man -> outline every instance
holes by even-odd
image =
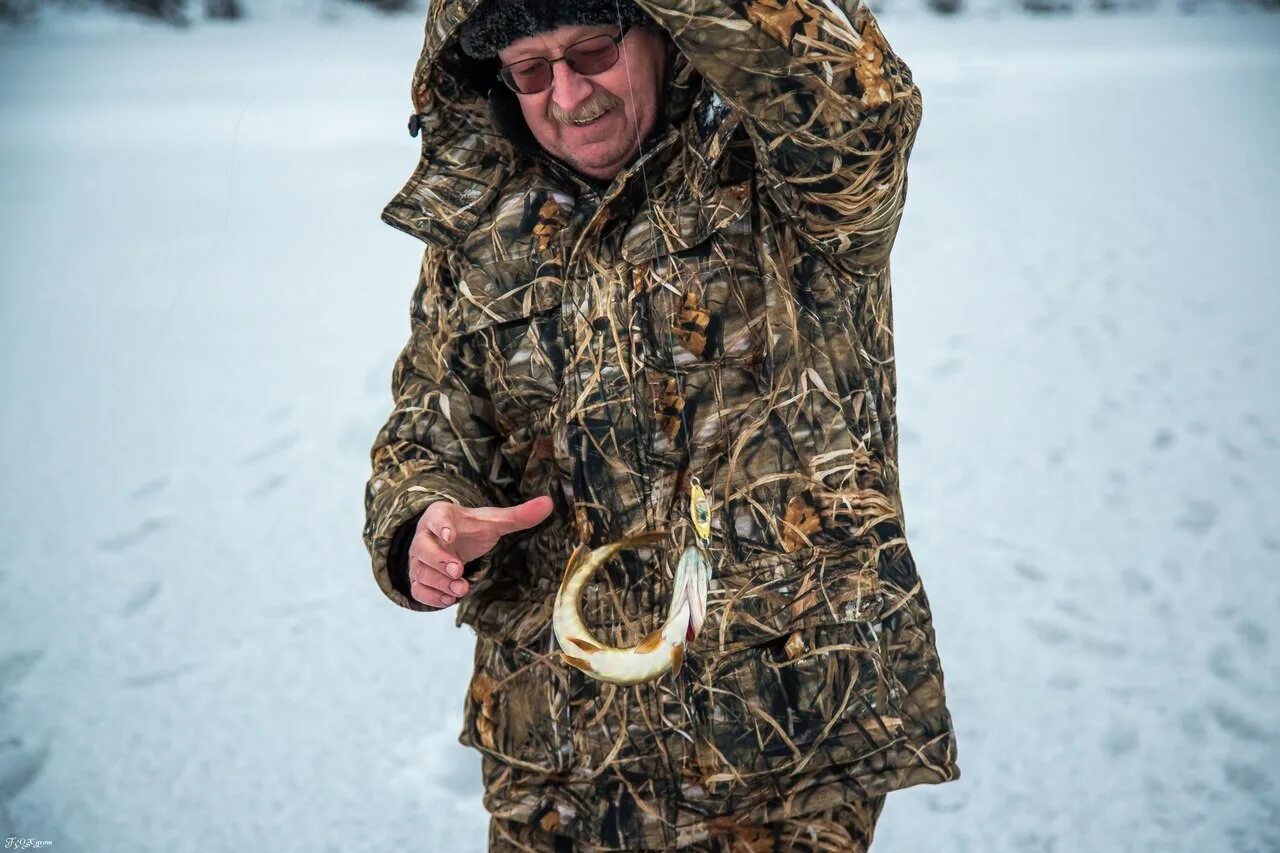
[[[492,850],[866,850],[887,791],[959,777],[929,605],[907,543],[899,488],[889,261],[906,194],[906,164],[921,119],[921,94],[861,0],[445,0],[433,3],[414,81],[411,132],[423,134],[421,163],[382,218],[427,244],[411,308],[411,336],[393,371],[395,407],[373,446],[365,534],[379,588],[398,605],[423,612],[458,605],[457,621],[476,630],[476,655],[460,741],[481,751]],[[594,548],[643,531],[668,531],[670,546],[627,551],[601,569],[583,595],[584,618],[600,642],[631,647],[664,621],[676,555],[693,540],[689,495],[698,484],[710,499],[712,587],[703,628],[687,644],[683,668],[641,685],[609,685],[567,664],[557,650],[550,615],[568,554],[578,542]]]

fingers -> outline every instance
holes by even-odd
[[[461,578],[462,567],[457,560],[437,544],[430,542],[431,534],[421,529],[409,551],[408,576],[410,580],[410,592],[420,601],[436,607],[447,607],[466,594],[471,585]],[[447,571],[442,571],[442,566],[447,567]]]
[[[469,584],[464,580],[454,580],[415,558],[410,558],[410,589],[412,597],[424,603],[438,607],[448,607],[469,590]]]
[[[450,550],[441,544],[435,535],[430,530],[419,527],[409,550],[410,559],[415,558],[434,570],[455,579],[461,577],[463,566],[462,561]]]
[[[411,585],[411,594],[414,599],[424,604],[439,608],[448,607],[456,600],[453,596],[443,593],[438,590],[414,581]]]
[[[455,579],[416,558],[411,557],[409,574],[411,582],[421,583],[425,586],[456,598],[467,593],[470,584],[464,579]]]
[[[469,583],[461,577],[463,566],[461,560],[441,544],[428,528],[421,526],[416,532],[409,550],[409,570],[411,595],[416,599],[431,606],[448,607],[469,590]]]
[[[456,517],[457,511],[462,508],[446,500],[437,500],[427,506],[420,522],[420,530],[423,526],[434,535],[439,542],[447,545],[456,541],[458,534],[458,521]]]

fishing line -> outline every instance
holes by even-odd
[[[677,464],[666,511],[669,515],[678,498],[682,470],[687,471],[691,498],[693,487],[701,482],[692,470],[693,442],[689,425],[689,408],[686,393],[687,385],[676,362],[676,327],[684,307],[684,294],[668,292],[665,297],[674,305],[670,316],[659,317],[658,321],[665,327],[661,332],[655,328],[652,310],[644,313],[655,339],[662,335],[667,350],[662,372],[671,376],[678,402],[679,432],[683,439],[683,445],[680,449],[683,459]],[[663,286],[656,283],[659,274],[654,268],[661,254],[657,231],[658,215],[653,203],[646,163],[641,170],[645,192],[647,227],[651,228],[653,254],[647,267],[633,271],[633,275],[653,276],[654,282],[642,281],[643,304],[649,308],[655,307],[656,289]],[[702,732],[695,713],[686,714],[691,732],[683,732],[678,725],[670,728],[688,741],[685,766],[699,766],[698,740],[709,736],[708,732]],[[692,669],[682,667],[681,672],[674,680],[674,688],[680,708],[690,709],[689,685]],[[653,410],[657,415],[657,425],[664,430],[667,402],[666,381],[658,390],[659,397]],[[674,820],[679,815],[677,785],[673,785],[665,803],[668,815]],[[716,399],[718,427],[723,430],[723,413],[718,377],[712,390]],[[682,779],[682,768],[676,766],[670,750],[663,749],[667,756],[669,778]],[[650,696],[657,717],[669,724],[661,709],[660,693],[653,691]],[[634,104],[634,85],[629,59],[624,51],[623,56],[624,68]],[[649,353],[643,363],[647,386],[652,387],[649,377]],[[622,21],[620,0],[615,0],[615,9],[620,27]],[[667,64],[674,79],[676,64],[674,58]],[[638,123],[635,128],[637,146],[642,145]],[[652,442],[653,426],[651,422],[648,428],[650,447]],[[669,269],[676,270],[675,260],[668,259]],[[692,536],[696,542],[699,534],[695,530]],[[669,48],[675,52],[679,48],[672,44]],[[646,518],[648,527],[652,528],[653,523]],[[660,475],[669,476],[665,468]],[[709,342],[704,339],[704,351]],[[710,545],[709,541],[698,546]]]

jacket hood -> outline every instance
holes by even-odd
[[[581,174],[543,150],[527,127],[516,99],[497,79],[498,59],[475,60],[460,50],[460,28],[484,0],[430,0],[423,46],[412,77],[410,134],[421,137],[421,157],[410,179],[383,210],[382,220],[429,243],[450,246],[468,234],[520,171],[533,167],[547,170],[569,186],[600,195],[614,182],[625,181],[632,171],[626,167],[614,181],[597,181]],[[698,138],[703,144],[715,137],[729,111],[680,52],[671,49],[661,102],[664,107],[639,154],[662,143],[695,111]],[[708,101],[696,110],[698,100]]]

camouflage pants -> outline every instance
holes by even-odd
[[[782,853],[786,851],[805,851],[809,853],[865,853],[869,850],[876,823],[884,806],[885,794],[863,799],[855,799],[813,815],[799,816],[760,826],[739,826],[729,833],[713,834],[709,841],[680,849],[697,853]],[[533,825],[490,816],[488,849],[490,853],[601,853],[611,848],[577,842],[570,838],[543,830]]]

